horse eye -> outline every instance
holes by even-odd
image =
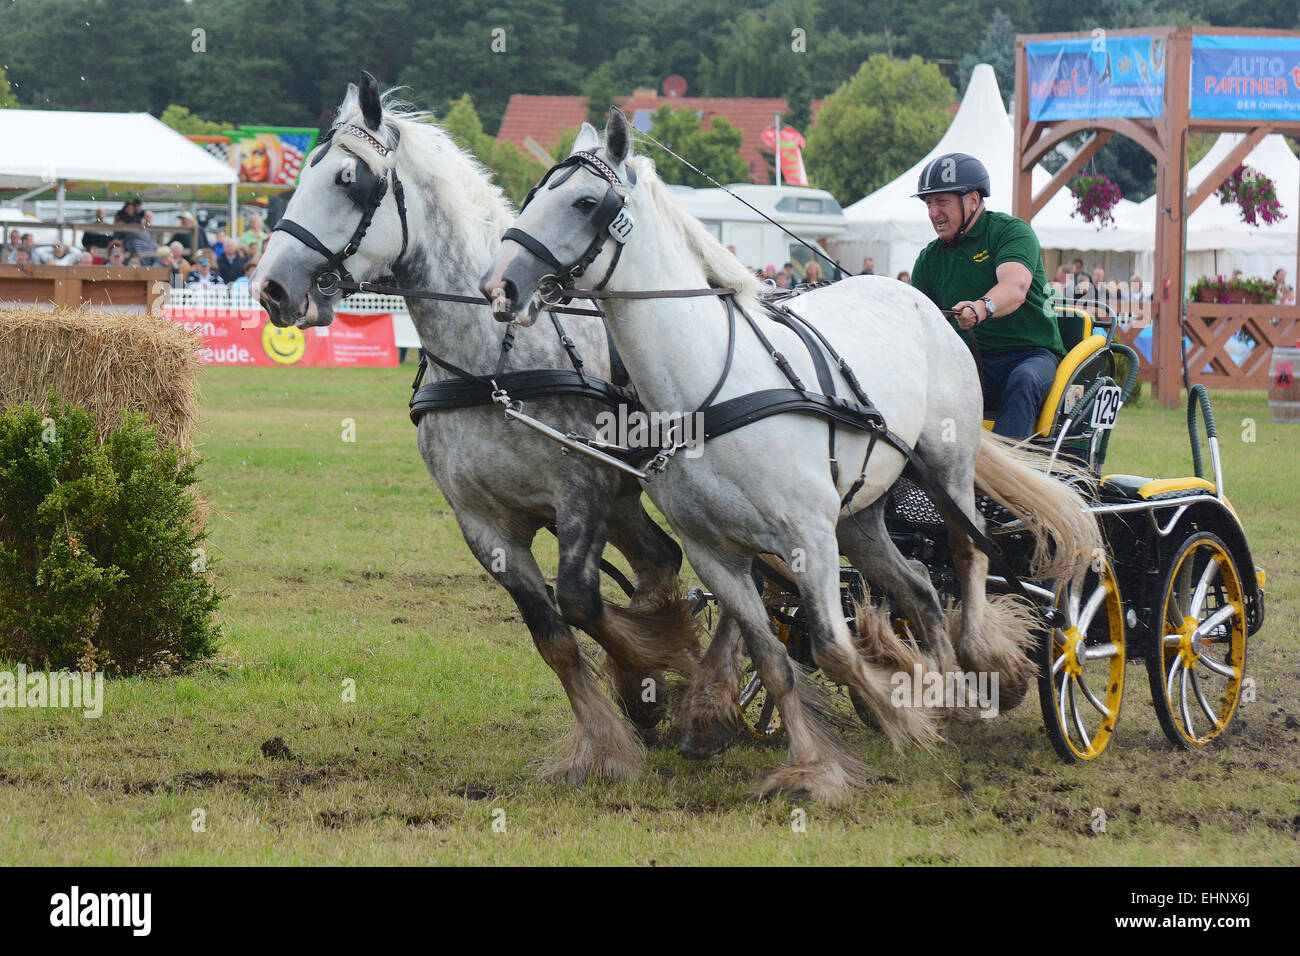
[[[588,212],[595,208],[599,203],[596,199],[589,197],[581,197],[573,203],[574,207],[583,212]]]
[[[336,185],[347,186],[356,180],[355,174],[347,167],[343,167],[337,173],[335,179]]]

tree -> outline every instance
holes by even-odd
[[[161,122],[173,129],[185,135],[220,135],[231,129],[230,125],[203,119],[193,114],[186,108],[172,103],[163,112],[160,118]]]
[[[964,92],[975,66],[981,63],[987,63],[993,68],[1000,90],[1004,106],[1008,106],[1014,90],[1015,72],[1015,31],[1011,19],[999,8],[994,13],[980,45],[974,53],[963,56],[958,65]]]
[[[18,108],[19,104],[17,98],[13,93],[7,79],[4,67],[0,64],[0,108]]]
[[[831,192],[844,205],[884,185],[913,164],[938,142],[952,119],[950,108],[956,92],[935,65],[922,62],[918,56],[901,61],[878,54],[871,56],[849,81],[824,101],[817,124],[807,135],[807,166],[812,183]]]
[[[687,109],[676,109],[664,104],[652,116],[651,135],[719,182],[751,181],[750,171],[739,153],[743,138],[741,132],[722,116],[713,117],[710,131],[702,130],[700,113]],[[699,176],[653,144],[639,143],[636,151],[653,159],[660,178],[667,183],[699,187],[703,185]]]
[[[545,172],[545,167],[526,154],[512,143],[498,141],[484,132],[482,123],[470,97],[466,94],[452,104],[440,124],[458,145],[475,155],[492,172],[494,181],[517,206]]]

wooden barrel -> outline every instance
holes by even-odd
[[[1273,422],[1288,423],[1300,423],[1300,347],[1274,347],[1269,376],[1269,405]]]

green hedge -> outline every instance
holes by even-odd
[[[211,585],[202,519],[193,490],[198,457],[160,440],[142,414],[130,414],[100,444],[91,415],[54,399],[48,417],[30,405],[0,413],[0,655],[38,668],[100,670],[121,674],[173,669],[213,654],[220,634],[213,616],[221,598]]]

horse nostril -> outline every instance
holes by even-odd
[[[266,278],[261,281],[261,286],[259,299],[264,303],[281,304],[287,301],[287,294],[283,287],[276,281],[270,278]]]

